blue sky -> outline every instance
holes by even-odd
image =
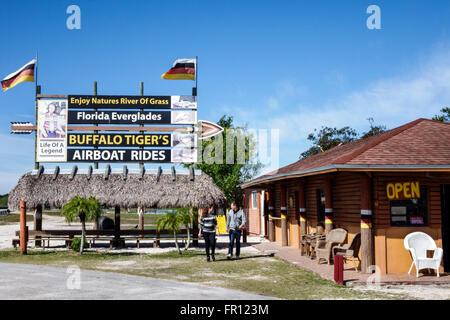
[[[139,82],[144,81],[146,95],[190,94],[193,81],[167,81],[160,78],[176,59],[199,56],[198,119],[217,121],[223,113],[234,116],[236,124],[247,123],[250,128],[263,129],[275,128],[280,130],[280,166],[296,161],[300,153],[310,146],[305,136],[316,127],[349,125],[361,132],[368,129],[367,117],[373,117],[376,123],[392,128],[420,117],[431,117],[448,104],[450,97],[450,3],[446,1],[377,1],[277,1],[273,0],[206,1],[8,1],[0,8],[0,26],[3,33],[0,60],[0,79],[14,71],[30,60],[39,52],[39,83],[44,94],[92,94],[93,81],[98,81],[99,94],[139,94]],[[34,83],[23,83],[10,90],[0,93],[0,193],[6,193],[14,186],[19,176],[33,167],[34,155],[33,136],[14,136],[9,134],[9,121],[34,121]],[[75,3],[81,8],[81,30],[67,30],[66,25],[66,8]],[[381,30],[370,30],[366,27],[367,7],[376,3],[381,9]]]

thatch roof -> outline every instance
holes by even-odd
[[[210,205],[223,206],[226,200],[220,188],[215,185],[211,177],[205,174],[196,175],[193,180],[187,175],[177,174],[174,182],[171,174],[161,174],[159,182],[156,175],[145,174],[140,181],[140,174],[128,174],[125,181],[123,175],[111,173],[106,180],[102,174],[93,174],[88,181],[86,174],[78,174],[70,181],[70,174],[59,174],[55,180],[53,174],[41,174],[38,179],[35,174],[27,173],[21,177],[18,183],[10,193],[8,201],[10,210],[18,210],[20,201],[27,201],[27,208],[34,208],[39,204],[60,208],[74,196],[89,197],[93,196],[103,205],[112,207],[118,205],[124,208],[134,208],[140,206],[146,208],[206,207]]]

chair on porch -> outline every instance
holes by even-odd
[[[326,239],[325,238],[324,227],[322,223],[319,223],[316,227],[316,232],[312,232],[309,234],[303,235],[301,239],[302,248],[301,249],[301,255],[303,255],[304,250],[308,256],[312,259],[314,256],[316,245],[318,240]]]
[[[361,234],[357,233],[349,244],[339,245],[333,248],[333,260],[335,255],[341,255],[346,259],[351,259],[356,271],[358,271],[357,265],[355,262],[356,259],[360,264],[359,252],[361,243]]]
[[[316,247],[316,253],[319,265],[322,259],[326,260],[328,264],[330,264],[332,251],[335,246],[343,244],[347,236],[347,231],[341,228],[337,228],[329,231],[327,235],[325,240],[318,240]]]
[[[437,276],[439,278],[439,269],[441,262],[443,254],[443,249],[437,247],[435,242],[428,234],[421,232],[414,232],[407,235],[404,240],[404,245],[406,249],[410,251],[413,261],[409,270],[408,274],[410,274],[413,266],[415,266],[416,270],[416,277],[419,277],[419,271],[422,269],[432,269],[436,270]],[[427,251],[433,251],[433,257],[427,258]]]
[[[325,234],[321,233],[315,233],[311,234],[303,235],[301,241],[301,255],[305,254],[304,253],[312,259],[314,255],[316,245],[318,240],[322,240],[326,238]]]

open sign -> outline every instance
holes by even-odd
[[[388,199],[391,200],[415,199],[420,199],[420,186],[418,181],[409,181],[407,182],[395,182],[387,183],[386,187],[386,191]]]

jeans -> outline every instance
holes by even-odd
[[[239,257],[240,253],[240,243],[241,231],[239,230],[231,230],[230,228],[229,235],[230,239],[229,246],[229,255],[233,255],[234,242],[236,242],[236,256]]]
[[[215,232],[203,232],[203,236],[205,241],[205,245],[206,253],[207,257],[210,257],[210,251],[211,249],[211,253],[214,257],[215,253],[215,246],[216,242],[215,238],[216,234]]]

